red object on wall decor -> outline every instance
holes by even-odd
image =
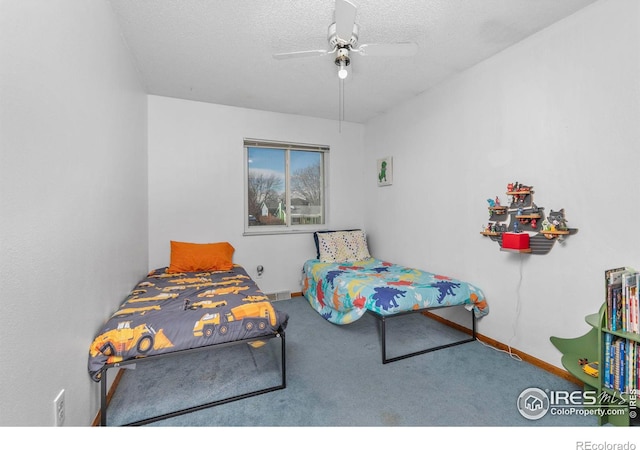
[[[528,233],[512,233],[506,232],[502,234],[502,247],[506,249],[525,250],[530,248],[530,237]]]

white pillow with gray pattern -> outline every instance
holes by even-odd
[[[349,262],[365,260],[371,257],[368,249],[365,232],[361,230],[353,231],[340,231],[320,233],[317,234],[318,241],[319,259],[323,262]]]

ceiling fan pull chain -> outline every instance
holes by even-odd
[[[338,110],[339,128],[339,132],[341,132],[342,111],[342,93],[341,89],[342,81],[341,79],[338,79],[339,88],[338,91]]]
[[[344,82],[343,80],[339,80],[339,86],[340,106],[339,104],[340,110],[340,120],[342,121],[344,117]]]

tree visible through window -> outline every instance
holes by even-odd
[[[246,170],[247,175],[246,186],[247,197],[245,231],[260,231],[298,229],[325,224],[324,200],[325,196],[325,155],[328,150],[327,146],[318,146],[250,140],[245,140]]]

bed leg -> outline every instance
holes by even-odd
[[[106,426],[107,420],[107,371],[106,369],[102,371],[100,386],[100,426]]]
[[[386,351],[386,317],[377,313],[370,311],[381,323],[381,336],[382,358],[382,363],[385,364],[438,350],[455,346],[466,343],[472,342],[476,340],[476,318],[473,310],[471,310],[472,326],[472,336],[468,338],[463,339],[448,344],[440,345],[390,358],[387,358]],[[389,317],[396,317],[408,314],[420,313],[431,308],[426,309],[406,312],[388,316]]]
[[[476,328],[476,317],[474,312],[472,308],[471,312],[472,322],[472,334],[473,340],[475,340],[477,339]]]
[[[384,317],[380,317],[381,325],[382,344],[381,342],[382,350],[382,363],[385,364],[389,362],[386,357],[386,322]]]
[[[281,340],[281,367],[282,379],[281,388],[284,389],[286,388],[286,353],[285,334],[284,330],[280,328],[279,333]]]

